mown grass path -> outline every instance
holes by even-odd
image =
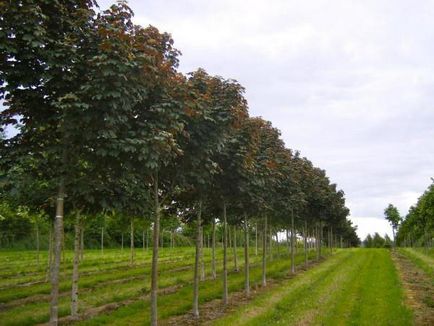
[[[258,296],[248,304],[214,322],[214,325],[381,325],[413,325],[412,314],[409,308],[404,305],[404,296],[399,277],[388,250],[384,249],[352,249],[339,251],[325,262],[314,268],[305,272]]]

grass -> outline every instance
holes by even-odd
[[[148,309],[142,308],[148,303],[140,297],[149,292],[151,251],[136,250],[136,262],[134,266],[129,266],[129,250],[105,250],[103,255],[98,250],[85,252],[85,259],[80,266],[80,312],[110,303],[128,300],[134,302],[115,311],[121,315],[125,311],[134,311],[136,317],[144,321],[147,317]],[[46,322],[48,318],[48,306],[50,286],[45,281],[46,273],[44,264],[35,265],[35,252],[24,252],[0,251],[0,259],[7,263],[0,266],[0,325],[29,325]],[[159,288],[169,288],[175,286],[182,286],[175,294],[164,295],[164,302],[171,303],[171,308],[160,310],[162,317],[183,313],[191,309],[191,289],[194,248],[163,248],[160,252],[160,260],[159,269],[160,273]],[[70,312],[70,297],[72,252],[67,251],[62,265],[60,289],[62,294],[59,303],[59,316],[67,316]],[[221,291],[217,281],[211,281],[201,282],[201,290],[204,294],[209,292],[209,296],[202,296],[201,300],[218,297]],[[289,268],[289,258],[285,255],[274,261],[280,267],[275,270],[270,266],[270,275]],[[230,275],[232,290],[242,288],[242,264],[240,264],[240,273]],[[207,272],[210,273],[210,249],[205,249],[204,256]],[[255,256],[252,249],[251,256],[252,264],[259,266],[260,256]],[[218,247],[217,254],[217,266],[221,269],[222,250]],[[45,252],[41,257],[40,262],[46,262],[47,256]],[[242,249],[238,248],[239,261],[242,262]],[[229,268],[233,268],[231,259],[229,259]],[[100,323],[97,315],[95,324]],[[40,282],[35,284],[25,284],[30,282]],[[277,257],[277,250],[273,256]],[[297,259],[301,261],[301,254]],[[280,247],[281,252],[286,251]],[[228,256],[231,258],[232,250]]]
[[[296,277],[262,294],[246,305],[216,321],[213,325],[360,325],[412,325],[412,313],[403,303],[403,293],[397,273],[390,256],[390,252],[385,249],[354,249],[340,251],[323,264]]]
[[[424,271],[432,280],[434,283],[434,257],[432,254],[433,250],[427,251],[423,248],[398,248],[399,252],[411,260],[413,264],[414,264]]]
[[[110,314],[102,315],[80,323],[82,325],[99,325],[103,324],[118,325],[139,325],[146,324],[149,319],[149,301],[146,299],[120,308]],[[177,292],[159,297],[158,310],[160,319],[164,319],[191,311],[193,291],[192,285],[190,283],[181,288]],[[222,292],[222,283],[220,278],[217,280],[207,280],[200,283],[200,303],[202,303],[221,298]],[[268,263],[267,270],[267,276],[270,278],[282,278],[286,276],[290,268],[290,260],[286,255],[279,258],[275,257],[274,261]],[[241,268],[239,273],[230,273],[228,283],[229,292],[242,290],[244,285],[244,277]],[[251,271],[251,281],[253,286],[261,282],[261,269],[258,263],[252,266]],[[296,258],[296,264],[301,264],[304,258],[301,252]],[[312,251],[311,258],[315,255]]]
[[[321,263],[288,279],[290,260],[285,249],[280,247],[280,257],[275,247],[274,260],[267,263],[267,277],[275,280],[265,291],[261,291],[246,304],[231,309],[221,318],[214,321],[214,325],[291,325],[295,324],[310,325],[412,325],[412,312],[403,304],[403,293],[397,272],[391,258],[389,249],[341,249]],[[151,252],[137,249],[135,266],[129,265],[129,250],[124,250],[86,251],[84,260],[80,267],[80,311],[84,312],[111,303],[119,303],[120,307],[110,312],[96,314],[93,318],[76,323],[82,325],[141,325],[149,322],[149,294]],[[46,264],[35,265],[35,252],[0,251],[0,258],[4,263],[0,267],[0,325],[30,325],[46,322],[48,318],[49,284],[45,283]],[[172,317],[191,312],[193,291],[192,287],[194,248],[163,248],[160,252],[160,273],[159,288],[172,290],[159,295],[158,308],[159,317],[163,324]],[[218,248],[217,256],[218,280],[210,280],[210,249],[205,249],[204,258],[208,279],[200,283],[200,305],[221,298],[222,291],[221,268],[222,249]],[[61,274],[61,296],[59,304],[59,316],[67,316],[70,312],[70,297],[72,252],[66,251]],[[229,251],[229,294],[243,290],[244,281],[242,248],[238,250],[240,272],[233,272],[232,250]],[[251,284],[253,289],[261,284],[261,255],[256,256],[251,250]],[[416,263],[432,270],[432,257],[418,250],[400,249]],[[297,266],[303,264],[304,256],[301,250],[295,257]],[[47,256],[45,252],[41,257],[41,262],[46,262]],[[311,250],[310,259],[316,254]]]

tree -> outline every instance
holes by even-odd
[[[434,237],[434,181],[419,198],[416,204],[410,208],[408,214],[399,226],[398,232],[396,238],[399,245],[412,246],[424,246],[427,248],[432,245],[432,240]]]
[[[72,139],[83,130],[69,123],[70,113],[65,104],[69,102],[83,80],[80,71],[83,61],[83,55],[91,32],[90,23],[94,14],[92,9],[93,1],[74,1],[52,2],[29,1],[24,3],[20,1],[15,1],[6,6],[2,6],[0,33],[0,52],[2,59],[0,63],[1,80],[0,95],[5,101],[6,109],[1,112],[0,125],[18,125],[17,116],[22,123],[19,133],[7,141],[5,145],[9,159],[16,161],[26,155],[36,155],[39,169],[43,163],[48,164],[52,172],[50,178],[57,189],[56,209],[54,233],[54,262],[51,273],[51,285],[50,324],[57,324],[58,311],[59,272],[61,248],[61,237],[63,226],[65,187],[70,170],[68,164],[68,149]]]
[[[384,212],[386,220],[388,220],[392,227],[393,237],[393,243],[395,247],[396,243],[395,233],[398,228],[400,221],[401,223],[401,218],[397,208],[391,204],[389,204],[387,208],[386,208]]]

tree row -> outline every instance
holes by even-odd
[[[71,311],[73,316],[78,316],[78,293],[81,238],[84,218],[91,219],[101,214],[111,214],[134,230],[134,221],[138,218],[149,217],[152,232],[151,311],[151,325],[157,325],[158,259],[161,221],[172,217],[195,229],[196,255],[193,280],[194,285],[193,314],[199,316],[199,270],[204,226],[209,225],[214,249],[216,224],[221,226],[223,241],[223,275],[222,298],[224,303],[228,303],[227,270],[228,224],[244,230],[246,295],[249,295],[249,235],[253,227],[262,231],[263,263],[263,285],[266,285],[266,257],[267,237],[272,227],[273,233],[289,232],[293,249],[296,238],[315,239],[320,256],[322,243],[344,242],[354,246],[359,241],[348,217],[349,211],[345,204],[344,192],[331,183],[324,170],[316,167],[299,153],[286,147],[278,131],[269,121],[249,115],[243,87],[235,80],[209,75],[203,68],[186,75],[177,71],[180,52],[174,46],[172,37],[152,26],[145,28],[132,23],[133,13],[124,1],[101,13],[92,1],[33,1],[13,1],[1,6],[0,35],[0,91],[5,107],[0,116],[1,129],[16,127],[16,135],[2,139],[1,153],[2,198],[16,206],[23,205],[37,214],[42,211],[53,217],[53,259],[50,266],[51,297],[50,308],[50,324],[58,324],[58,297],[64,218],[72,220],[74,227],[74,255]]]

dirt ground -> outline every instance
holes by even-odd
[[[434,325],[434,286],[432,281],[429,276],[412,263],[408,258],[396,251],[392,255],[392,256],[401,278],[406,296],[406,303],[414,312],[415,325],[426,326],[430,326]]]

